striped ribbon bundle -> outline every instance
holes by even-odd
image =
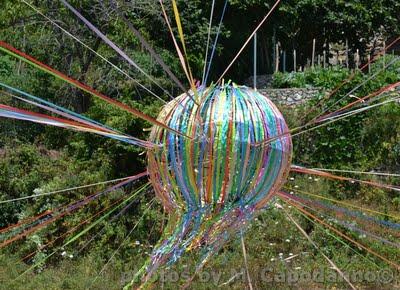
[[[284,119],[280,112],[270,100],[256,91],[246,87],[228,83],[221,86],[199,87],[197,91],[197,101],[185,93],[166,105],[158,117],[159,121],[191,138],[185,138],[157,126],[153,127],[150,137],[150,142],[164,145],[148,150],[148,171],[157,195],[171,216],[170,223],[161,241],[153,253],[151,260],[143,270],[149,276],[161,265],[175,261],[185,251],[200,247],[206,251],[214,252],[231,237],[245,226],[255,215],[258,211],[264,208],[274,193],[281,187],[289,171],[292,151],[292,144],[290,135]],[[257,142],[280,135],[284,135],[265,146],[254,146]]]

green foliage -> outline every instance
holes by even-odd
[[[315,87],[320,88],[325,90],[333,88],[337,84],[348,76],[348,70],[338,67],[334,67],[327,69],[319,68],[319,67],[313,70],[309,69],[304,72],[296,72],[286,73],[278,72],[273,75],[273,81],[272,86],[276,88],[298,88]]]
[[[386,169],[390,171],[396,171],[398,153],[397,144],[398,136],[397,132],[399,112],[398,103],[395,102],[333,123],[323,127],[295,137],[294,143],[296,156],[295,162],[300,164],[309,165],[315,167],[337,168]],[[370,75],[356,70],[351,81],[346,83],[332,96],[327,98],[328,92],[333,90],[349,76],[347,70],[337,68],[308,70],[296,73],[276,74],[274,78],[274,85],[278,87],[318,87],[326,94],[321,94],[304,106],[293,111],[286,111],[289,124],[293,127],[297,127],[314,118],[336,110],[355,100],[376,91],[385,86],[400,81],[399,72],[400,64],[398,60],[386,69],[382,69],[382,59],[372,66]],[[392,57],[388,57],[384,60],[388,63],[392,61]],[[307,119],[302,118],[308,113]],[[390,167],[385,167],[385,162]],[[357,91],[352,89],[358,87]]]
[[[52,247],[42,248],[45,244],[66,233],[119,199],[133,192],[133,187],[108,194],[84,209],[68,216],[2,251],[0,258],[0,283],[7,281],[6,289],[88,289],[120,289],[122,279],[132,277],[133,270],[141,267],[157,241],[165,221],[160,205],[156,205],[140,220],[153,194],[143,194],[115,220],[107,219],[66,249],[67,255],[62,256],[60,247],[70,235],[60,238]],[[145,170],[146,162],[143,149],[89,134],[0,119],[0,200],[12,199],[132,175]],[[0,38],[47,64],[111,96],[156,118],[163,103],[137,85],[137,80],[165,100],[169,98],[162,90],[115,54],[57,1],[32,1],[47,15],[99,53],[129,73],[134,80],[126,78],[100,59],[44,20],[22,2],[0,1]],[[396,33],[400,4],[396,1],[366,1],[288,0],[281,3],[277,11],[259,32],[261,73],[266,72],[271,65],[273,35],[286,48],[298,48],[299,60],[309,54],[311,39],[317,37],[318,43],[348,40],[355,47],[365,48],[366,41],[381,28],[386,36]],[[398,172],[400,165],[400,110],[398,104],[391,104],[367,113],[294,138],[295,152],[294,163],[315,167],[352,168]],[[150,124],[88,95],[44,73],[1,53],[0,58],[0,81],[83,114],[118,130],[143,139],[147,139]],[[262,214],[252,225],[246,237],[251,272],[255,273],[266,266],[280,270],[293,270],[300,267],[308,271],[325,263],[319,252],[308,248],[308,244],[279,210],[271,209]],[[75,1],[69,1],[98,27],[173,96],[182,93],[148,54],[106,1]],[[249,34],[276,1],[248,0],[244,1],[230,0],[210,78],[214,81],[226,67]],[[157,1],[118,1],[121,9],[181,80],[186,80]],[[195,78],[200,79],[202,75],[211,1],[188,1],[178,0],[190,64]],[[317,104],[325,92],[334,88],[348,76],[349,72],[341,68],[318,69],[297,73],[279,73],[274,76],[274,87],[321,87],[322,94],[305,106],[294,109],[284,108],[290,127],[298,126],[305,112]],[[337,182],[311,183],[296,176],[296,185],[340,199],[369,205],[374,209],[390,213],[400,209],[400,200],[396,193]],[[96,187],[1,205],[0,228],[23,219],[74,201],[102,190],[105,186]],[[296,213],[296,217],[325,252],[343,267],[358,269],[372,266],[320,229]],[[223,278],[218,285],[202,283],[199,278],[194,278],[193,289],[211,289],[233,277],[227,269],[242,267],[240,239],[235,240],[224,248],[206,270],[223,272]],[[385,85],[399,80],[399,66],[397,62],[353,94],[361,97]],[[327,108],[334,111],[355,98],[340,98],[371,75],[356,72],[354,78],[310,117]],[[247,78],[251,69],[251,50],[247,48],[228,74],[238,82]],[[179,271],[194,270],[198,257],[189,253],[173,268]],[[137,222],[137,226],[101,277],[92,281]],[[375,242],[370,242],[372,247],[395,261],[399,260],[398,253]],[[211,37],[215,37],[223,1],[216,1]],[[35,109],[0,93],[0,102],[22,108]],[[234,280],[221,288],[242,289],[248,286],[245,279]],[[299,253],[299,258],[288,263],[280,259],[279,252],[287,256],[290,252]],[[33,263],[38,263],[37,271],[12,281]],[[23,263],[15,258],[24,256],[36,250],[34,258]],[[178,37],[170,4],[166,0],[166,9]],[[177,283],[158,283],[159,288],[176,289]],[[380,71],[384,63],[378,60],[371,73]],[[265,288],[264,282],[254,276],[256,288]],[[284,283],[271,283],[268,288],[286,288]],[[55,250],[57,254],[44,262],[43,258]],[[325,287],[346,287],[340,283]],[[392,60],[388,55],[385,63]]]

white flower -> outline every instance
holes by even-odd
[[[34,194],[41,194],[42,193],[42,189],[38,188],[35,188],[33,191]]]

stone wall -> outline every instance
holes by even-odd
[[[285,89],[258,89],[259,92],[265,95],[275,103],[289,106],[293,106],[301,104],[315,97],[320,93],[320,89],[316,88],[289,88]]]

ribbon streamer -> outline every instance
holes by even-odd
[[[52,75],[57,78],[62,80],[80,89],[113,105],[134,115],[135,116],[147,121],[154,125],[159,126],[171,131],[178,135],[182,135],[181,133],[170,128],[164,124],[145,114],[134,108],[129,107],[129,106],[111,98],[97,91],[89,86],[69,77],[62,73],[42,63],[30,56],[20,51],[8,44],[0,40],[0,50],[37,68],[43,71]],[[183,136],[188,138],[188,136]]]
[[[172,97],[169,93],[169,92],[164,89],[147,73],[136,63],[123,51],[113,42],[97,28],[73,7],[65,0],[60,0],[63,4],[83,22],[99,37],[109,46],[131,65],[137,69],[137,70],[143,74],[151,81],[155,84],[161,89],[168,95],[172,98]]]
[[[59,25],[54,20],[47,16],[43,13],[35,6],[28,2],[24,0],[20,0],[27,5],[33,10],[44,18],[48,21],[54,26],[61,30],[64,33],[83,46],[109,65],[118,72],[126,77],[133,82],[152,95],[164,103],[167,103],[162,98],[153,92],[148,88],[139,82],[131,76],[126,72],[113,63],[108,59],[93,49],[77,37]]]
[[[53,117],[46,115],[15,108],[7,105],[0,104],[0,117],[23,120],[48,125],[64,128],[77,131],[84,132],[94,133],[103,136],[145,148],[152,148],[156,146],[156,145],[150,142],[139,139],[132,137],[128,137],[123,135],[119,135],[98,129],[95,127],[64,119]]]
[[[115,8],[116,11],[121,18],[126,24],[128,27],[134,34],[139,40],[141,43],[147,50],[156,61],[163,69],[168,75],[178,86],[184,92],[188,91],[187,90],[180,81],[162,59],[159,54],[157,54],[153,48],[133,25],[117,6],[117,4],[115,0],[111,0],[112,3]]]
[[[39,225],[34,225],[25,230],[21,233],[0,243],[0,249],[30,234],[67,215],[73,212],[89,203],[110,192],[112,192],[134,181],[143,176],[147,175],[147,172],[144,172],[133,177],[128,180],[119,183],[103,191],[96,193],[76,202],[74,202],[63,208],[47,212],[46,211],[44,215],[40,215],[40,219],[35,222],[39,222]],[[15,225],[11,226],[15,228]],[[43,220],[43,222],[40,221]]]
[[[293,172],[307,174],[314,175],[327,178],[330,179],[336,180],[347,181],[353,183],[365,184],[368,185],[380,188],[397,191],[400,192],[400,187],[398,186],[384,184],[371,181],[368,181],[351,178],[340,176],[325,172],[307,168],[295,165],[291,165],[291,169],[289,169]]]
[[[310,237],[305,231],[293,218],[282,206],[283,211],[289,219],[292,222],[311,244],[314,248],[318,250],[320,253],[328,262],[339,274],[349,285],[353,290],[357,289],[350,281],[346,276],[330,258],[326,256],[320,248]]]

